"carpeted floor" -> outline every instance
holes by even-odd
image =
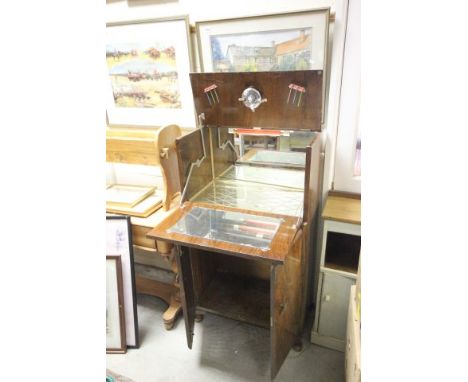
[[[118,374],[108,369],[106,369],[106,382],[134,382],[133,380],[124,376]]]
[[[125,376],[134,382],[248,382],[270,382],[269,369],[269,344],[270,338],[268,330],[206,313],[204,321],[195,324],[195,332],[192,351],[187,347],[184,323],[181,316],[171,331],[165,331],[161,315],[168,306],[162,301],[154,297],[138,295],[138,309],[141,345],[139,349],[129,349],[126,354],[110,354],[106,356],[108,369],[114,373]],[[274,382],[344,382],[344,353],[312,345],[306,337],[303,342],[303,350],[299,353],[291,350]]]

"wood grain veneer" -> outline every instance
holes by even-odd
[[[321,191],[320,182],[321,177],[320,154],[321,152],[320,137],[319,133],[306,149],[306,162],[305,175],[304,198],[304,214],[303,218],[305,223],[304,232],[304,250],[305,254],[304,265],[304,305],[309,304],[312,279],[312,265],[315,258],[315,246],[313,242],[313,237],[316,231],[316,225],[318,214],[319,195]]]
[[[191,73],[190,76],[197,115],[204,113],[204,125],[209,126],[237,127],[246,128],[259,127],[271,129],[303,129],[315,131],[321,131],[322,86],[323,78],[322,70],[305,70],[303,71],[292,71],[229,73]],[[268,102],[263,103],[253,112],[239,100],[245,88],[254,86]],[[293,103],[293,95],[289,96],[291,83],[304,87],[306,91],[302,97],[300,105]],[[216,84],[219,102],[210,102],[203,89]],[[288,104],[288,95],[290,99]]]
[[[304,292],[303,245],[303,236],[302,231],[299,231],[290,252],[287,256],[283,265],[272,267],[271,286],[271,303],[272,307],[271,312],[272,319],[271,338],[271,375],[272,379],[276,376],[290,349],[299,340],[304,319],[304,311],[303,306]]]
[[[176,145],[178,158],[181,192],[183,192],[188,181],[187,189],[184,196],[185,200],[190,200],[190,198],[211,182],[213,178],[211,159],[210,140],[209,136],[210,132],[206,129],[196,129],[190,133],[176,140]],[[205,159],[198,166],[193,167],[189,182],[188,178],[192,164],[203,158],[205,153]],[[203,149],[204,142],[205,152]]]
[[[199,202],[195,203],[191,202],[187,202],[181,208],[177,209],[146,235],[150,238],[169,241],[179,245],[224,253],[246,258],[269,261],[276,263],[283,263],[285,258],[288,253],[298,227],[296,227],[297,218],[270,213],[266,213],[221,206],[217,205],[215,206]],[[265,216],[281,218],[284,219],[275,235],[268,250],[262,250],[257,248],[203,238],[195,237],[179,233],[170,233],[166,231],[170,228],[195,206],[227,211],[233,211],[246,213],[259,216]]]

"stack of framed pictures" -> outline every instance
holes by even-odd
[[[126,353],[126,343],[125,320],[123,294],[122,268],[120,256],[106,256],[106,353]]]
[[[107,327],[107,353],[120,353],[125,352],[126,348],[139,348],[138,322],[136,300],[136,295],[132,239],[130,218],[127,216],[106,216],[106,249],[107,271],[107,305],[106,309]]]
[[[182,127],[194,128],[196,123],[189,73],[195,69],[192,51],[188,15],[168,18],[112,23],[107,23],[106,54],[108,85],[107,112],[108,124],[112,126],[163,126],[169,124],[176,124]],[[201,72],[283,71],[296,70],[326,70],[330,8],[320,9],[219,20],[199,21],[195,24]]]
[[[136,205],[145,199],[155,191],[155,187],[145,186],[121,185],[116,184],[112,184],[107,187],[106,192],[106,204],[109,206],[119,206],[132,207]]]
[[[162,200],[161,196],[155,193],[156,188],[149,186],[123,185],[113,184],[106,187],[106,211],[110,213],[123,214],[139,217],[147,217],[162,206]]]
[[[322,8],[313,10],[256,16],[232,19],[201,21],[196,23],[196,29],[201,70],[205,72],[237,72],[270,71],[323,70],[326,80],[326,62],[329,28],[330,8]],[[326,86],[323,86],[322,107],[322,123],[324,118]]]

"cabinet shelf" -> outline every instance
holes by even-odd
[[[207,312],[266,328],[270,328],[270,292],[269,281],[240,276],[225,272],[216,272],[212,280],[202,295],[197,306],[197,311]]]
[[[357,272],[359,261],[361,238],[359,236],[337,232],[329,231],[327,235],[327,239],[324,263],[324,267],[341,271],[357,274]]]
[[[330,262],[329,262],[324,265],[324,269],[334,270],[349,273],[355,275],[357,275],[357,268],[356,270],[353,266],[349,266],[341,264],[337,264]]]

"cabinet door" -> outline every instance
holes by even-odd
[[[356,283],[353,279],[336,274],[330,273],[324,273],[321,301],[321,306],[318,331],[320,335],[327,336],[342,340],[344,341],[346,337],[346,326],[350,287]]]
[[[187,247],[179,246],[176,252],[176,256],[178,264],[179,272],[180,293],[186,330],[187,342],[189,348],[192,348],[195,314],[195,310],[194,287],[190,255],[189,249]]]
[[[286,257],[284,264],[272,266],[271,283],[271,378],[274,379],[294,343],[299,337],[303,321],[303,294],[301,288],[303,284],[304,275],[303,258],[303,246],[304,244],[302,230],[297,235],[294,243],[289,253]]]

